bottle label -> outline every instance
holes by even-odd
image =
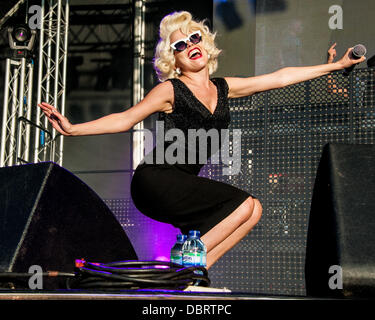
[[[180,255],[171,255],[170,260],[172,263],[176,263],[182,265],[183,261],[182,260],[182,256]]]
[[[183,256],[183,265],[186,266],[205,266],[205,256],[203,253],[199,252],[185,252]]]

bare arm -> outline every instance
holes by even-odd
[[[240,78],[230,77],[226,78],[229,88],[228,98],[233,98],[247,96],[254,94],[254,93],[283,87],[316,78],[330,73],[331,72],[346,68],[354,64],[359,63],[365,60],[365,57],[355,60],[350,58],[349,54],[352,48],[349,48],[341,59],[337,62],[319,65],[302,67],[286,67],[272,73],[248,78]]]
[[[158,85],[150,91],[148,95],[144,99],[134,106],[125,111],[108,115],[92,121],[78,124],[71,124],[68,119],[59,113],[53,106],[43,103],[39,105],[54,128],[63,135],[70,136],[95,135],[124,132],[130,129],[136,124],[146,118],[153,113],[160,111],[166,111],[171,109],[173,104],[173,88],[170,82],[165,82]]]

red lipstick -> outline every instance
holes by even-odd
[[[200,58],[202,57],[202,53],[199,47],[195,47],[193,48],[188,51],[188,55],[189,59],[195,60]],[[195,56],[190,56],[190,53],[193,51],[198,51],[193,55]]]

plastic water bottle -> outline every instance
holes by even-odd
[[[183,245],[187,238],[187,236],[186,235],[178,234],[177,237],[177,241],[174,245],[171,250],[170,257],[170,262],[175,263],[182,265],[183,263],[182,258],[183,254],[182,253],[182,249]]]
[[[197,266],[206,267],[206,260],[207,250],[204,244],[200,238],[200,231],[196,230],[190,230],[189,235],[183,246],[182,250],[183,254],[183,260],[182,264],[186,267]]]

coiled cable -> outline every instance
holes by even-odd
[[[182,290],[191,285],[209,286],[210,282],[207,270],[203,267],[185,267],[181,265],[169,262],[159,261],[134,261],[132,260],[107,263],[94,263],[83,260],[77,260],[75,278],[67,278],[67,289],[95,289],[110,290],[133,289],[173,289]]]
[[[191,285],[210,286],[210,281],[207,270],[203,267],[185,267],[175,263],[160,261],[144,261],[132,260],[103,263],[88,262],[82,259],[75,261],[75,272],[71,273],[56,271],[51,271],[40,273],[40,276],[46,277],[65,278],[66,289],[87,289],[112,291],[115,290],[158,289],[168,289],[183,290]],[[33,275],[29,273],[2,272],[0,275],[0,288],[2,283],[6,283],[23,284],[22,287],[27,288],[27,280]]]

